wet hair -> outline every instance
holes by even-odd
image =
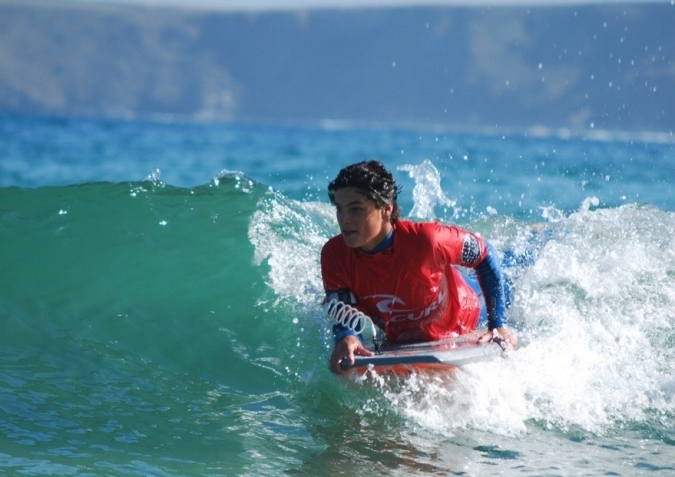
[[[396,222],[400,216],[400,210],[397,203],[397,199],[400,189],[396,184],[392,174],[381,162],[374,160],[369,160],[347,166],[340,171],[335,179],[328,184],[328,193],[331,203],[335,205],[335,192],[340,189],[352,187],[367,198],[375,202],[377,208],[381,208],[387,204],[393,204],[391,223]]]

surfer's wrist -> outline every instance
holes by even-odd
[[[360,336],[352,330],[350,329],[345,329],[338,331],[334,331],[334,343],[336,344],[341,341],[348,336],[354,336],[357,338],[362,342],[362,340]]]
[[[497,329],[503,328],[505,325],[504,320],[502,317],[498,316],[488,316],[488,329],[491,331]]]

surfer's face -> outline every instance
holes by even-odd
[[[392,227],[390,220],[393,207],[390,203],[380,208],[376,206],[375,202],[367,198],[356,189],[352,187],[335,190],[334,201],[337,219],[343,237],[347,246],[353,248],[357,247],[365,251],[369,251],[373,249],[385,239]]]

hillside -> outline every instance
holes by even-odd
[[[327,119],[373,122],[504,128],[538,126],[579,129],[596,128],[631,131],[674,131],[675,125],[675,8],[671,3],[538,7],[465,8],[461,7],[319,10],[292,12],[211,12],[171,9],[71,4],[61,5],[0,1],[0,112],[62,116],[125,117],[177,117],[193,120],[227,120],[287,122],[314,122]]]

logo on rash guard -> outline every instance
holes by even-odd
[[[445,293],[439,292],[436,298],[432,303],[432,304],[416,313],[414,312],[415,311],[403,314],[392,315],[389,321],[391,322],[406,321],[416,321],[425,318],[429,317],[432,312],[439,307],[439,306],[443,301],[445,297]],[[399,312],[402,311],[406,312],[412,310],[395,310]]]
[[[385,314],[391,314],[394,312],[393,307],[395,304],[399,304],[405,306],[405,302],[399,298],[393,295],[383,294],[377,294],[375,295],[371,295],[364,297],[366,299],[371,298],[375,299],[379,299],[376,304],[376,307],[380,313]]]
[[[476,262],[480,259],[481,253],[480,245],[477,239],[471,234],[467,234],[465,237],[462,249],[462,261],[467,264],[472,264]]]

